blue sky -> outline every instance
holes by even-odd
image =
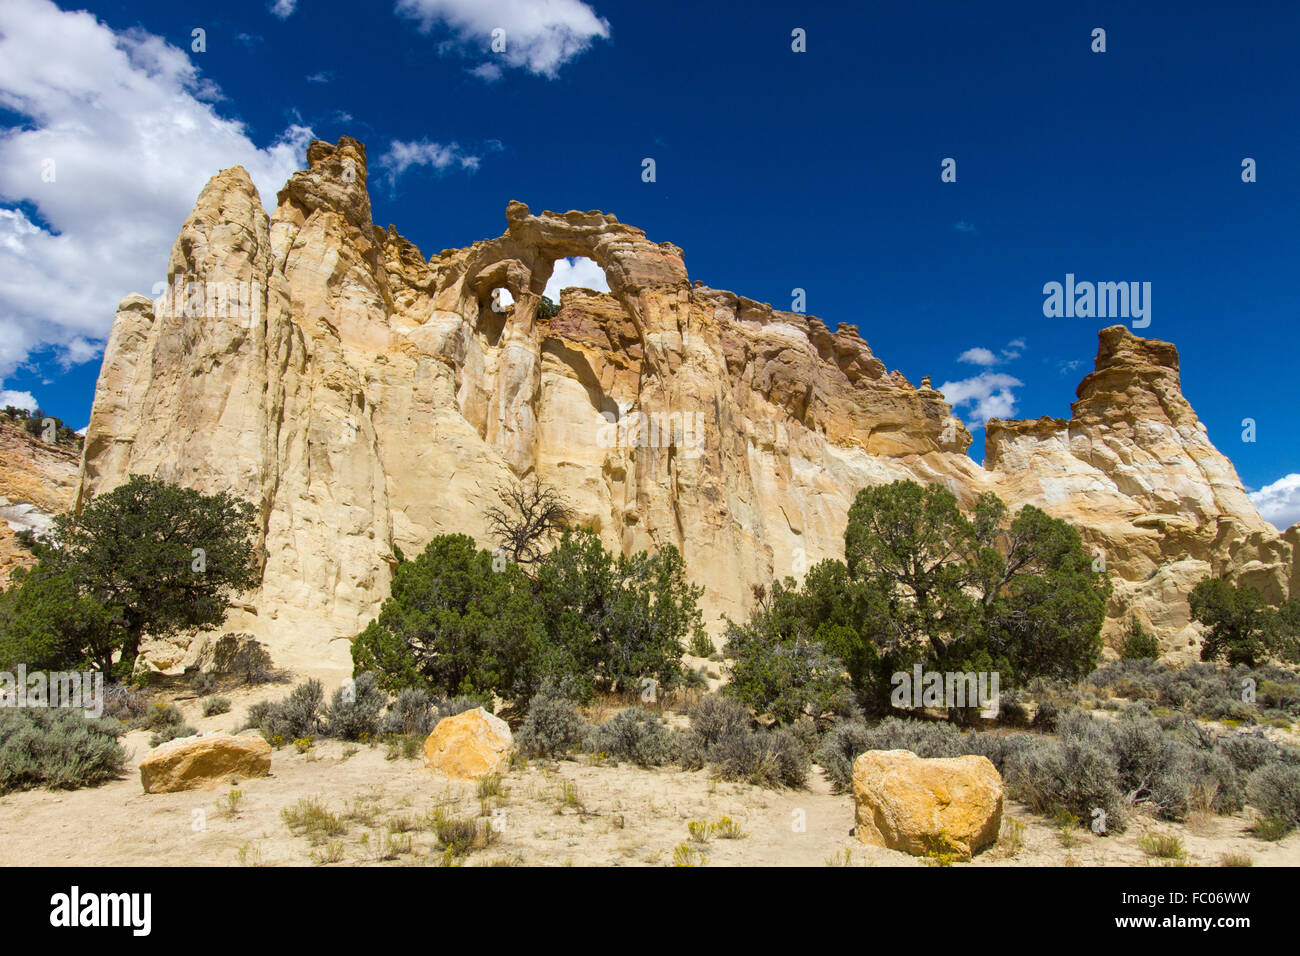
[[[169,244],[202,183],[219,168],[244,162],[269,201],[309,139],[353,135],[368,144],[375,221],[393,224],[427,254],[502,233],[508,199],[539,209],[602,209],[684,248],[691,278],[789,309],[794,287],[806,290],[807,310],[830,323],[852,322],[888,367],[957,386],[963,418],[1065,416],[1108,318],[1044,318],[1043,285],[1073,272],[1079,280],[1151,282],[1151,325],[1139,333],[1179,345],[1185,394],[1252,490],[1276,484],[1262,501],[1281,524],[1300,516],[1300,452],[1290,369],[1300,315],[1296,230],[1300,196],[1300,73],[1294,66],[1300,15],[1294,3],[1156,4],[929,3],[877,5],[643,3],[558,0],[546,8],[504,0],[380,0],[374,4],[226,2],[200,13],[173,3],[89,3],[81,17],[41,0],[10,0],[0,23],[0,225],[0,391],[27,393],[75,427],[85,425],[114,302],[163,278]],[[39,181],[44,159],[58,161],[57,183]],[[957,182],[940,182],[940,162],[956,159]],[[491,51],[491,29],[505,28],[506,52]],[[1257,182],[1242,183],[1244,157],[1257,161]],[[1257,441],[1242,442],[1242,419],[1255,419]],[[641,181],[644,158],[655,159],[657,182]],[[793,29],[806,30],[806,53],[791,50]],[[1091,51],[1096,27],[1106,29],[1106,52]],[[205,51],[193,51],[193,29],[204,29]]]

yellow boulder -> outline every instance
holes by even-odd
[[[512,736],[509,726],[502,720],[480,707],[440,720],[426,740],[424,747],[427,766],[458,779],[472,779],[499,772],[506,768],[512,746]]]
[[[951,852],[963,861],[998,838],[1003,809],[1003,790],[1001,776],[988,758],[974,755],[951,758],[921,758],[906,750],[864,752],[854,762],[853,793],[856,810],[856,836],[861,842],[919,855],[932,851]]]
[[[232,776],[244,777],[265,776],[270,772],[271,747],[260,735],[246,734],[235,736],[218,732],[170,740],[162,744],[149,753],[138,765],[144,792],[155,793],[182,791],[213,784]]]

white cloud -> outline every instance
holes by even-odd
[[[485,62],[467,71],[489,83],[495,82],[503,76],[503,71],[498,64],[491,62]]]
[[[1024,340],[1019,338],[1011,341],[997,353],[985,347],[972,347],[959,355],[957,361],[987,367],[1011,361],[1019,358],[1026,346]]]
[[[968,363],[984,366],[991,366],[996,364],[999,360],[997,356],[989,349],[981,347],[975,347],[967,350],[958,356],[958,361]]]
[[[972,378],[951,382],[944,382],[938,389],[955,409],[965,406],[969,409],[968,426],[974,429],[983,427],[990,418],[1008,418],[1013,417],[1017,400],[1012,389],[1023,386],[1023,382],[1011,375],[986,371]]]
[[[455,143],[444,145],[426,140],[408,141],[393,140],[390,144],[388,151],[379,158],[378,165],[385,170],[390,186],[395,185],[398,178],[410,168],[428,166],[439,172],[457,167],[473,172],[479,168],[480,157],[467,154]]]
[[[31,393],[26,391],[0,390],[0,409],[11,406],[24,409],[29,412],[33,412],[39,407],[38,403]]]
[[[276,0],[269,10],[273,15],[282,20],[287,19],[295,12],[297,4],[297,0]]]
[[[581,0],[547,0],[540,2],[525,0],[397,0],[396,12],[418,22],[421,32],[430,33],[437,25],[444,25],[453,33],[457,46],[481,49],[491,59],[547,77],[554,77],[565,63],[586,51],[597,38],[607,39],[610,34],[609,24]],[[500,52],[492,52],[493,30],[504,30],[505,49]],[[496,79],[499,74],[477,73],[487,80]]]
[[[155,282],[164,281],[169,248],[204,183],[220,169],[241,163],[248,170],[265,201],[273,207],[275,193],[291,172],[303,166],[311,130],[292,125],[268,148],[255,147],[241,122],[221,117],[211,103],[219,96],[181,49],[139,29],[115,32],[87,12],[65,12],[46,0],[6,0],[0,7],[0,106],[25,118],[23,124],[0,131],[0,382],[37,349],[51,348],[64,365],[93,359],[110,329],[116,304],[129,292],[150,293]]]
[[[562,289],[570,287],[588,288],[595,291],[608,292],[609,286],[603,269],[593,260],[583,257],[576,257],[571,259],[557,259],[554,264],[554,270],[544,290],[544,295],[557,305],[560,303]]]
[[[1291,473],[1265,486],[1249,495],[1263,518],[1279,529],[1283,530],[1300,521],[1300,474]]]

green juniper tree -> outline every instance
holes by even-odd
[[[1077,530],[1029,505],[1011,517],[996,495],[982,495],[968,517],[954,495],[940,485],[901,481],[860,490],[850,510],[845,535],[845,562],[825,561],[812,568],[801,586],[790,579],[775,586],[770,603],[759,607],[748,625],[730,627],[728,655],[735,659],[731,692],[759,711],[789,715],[794,707],[819,718],[827,707],[839,706],[831,668],[816,662],[829,655],[866,706],[881,708],[888,695],[891,675],[918,664],[935,671],[999,671],[1004,687],[1036,676],[1077,678],[1095,666],[1101,650],[1100,632],[1110,591],[1107,577],[1094,573]]]
[[[377,616],[351,644],[355,675],[374,671],[382,689],[396,691],[406,687],[419,687],[450,695],[486,696],[495,693],[507,698],[525,699],[536,690],[544,631],[538,607],[531,596],[531,584],[517,565],[495,557],[464,534],[436,536],[418,557],[400,562],[393,576],[390,595]]]
[[[1248,586],[1238,587],[1225,578],[1206,577],[1195,586],[1188,600],[1192,617],[1207,628],[1201,647],[1201,660],[1206,661],[1226,660],[1228,664],[1253,667],[1271,655],[1293,661],[1300,660],[1300,597],[1292,597],[1276,608],[1269,606],[1259,589]]]
[[[60,613],[81,623],[83,654],[106,670],[111,652],[118,653],[117,671],[121,677],[132,674],[142,638],[218,626],[226,617],[232,595],[258,585],[260,574],[254,544],[256,508],[223,492],[212,496],[137,474],[117,488],[92,498],[79,514],[66,513],[56,517],[51,535],[41,539],[27,538],[39,558],[38,570],[18,584],[18,594],[6,597],[10,615],[32,614],[27,602],[62,599]]]

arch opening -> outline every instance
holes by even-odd
[[[480,300],[478,330],[489,347],[497,347],[507,321],[514,307],[515,300],[509,289],[502,285],[488,290],[486,295]]]
[[[568,258],[561,257],[554,260],[551,271],[542,295],[552,303],[557,310],[560,304],[562,291],[567,288],[583,288],[602,293],[610,294],[610,286],[604,269],[594,260],[586,257],[575,256]]]

